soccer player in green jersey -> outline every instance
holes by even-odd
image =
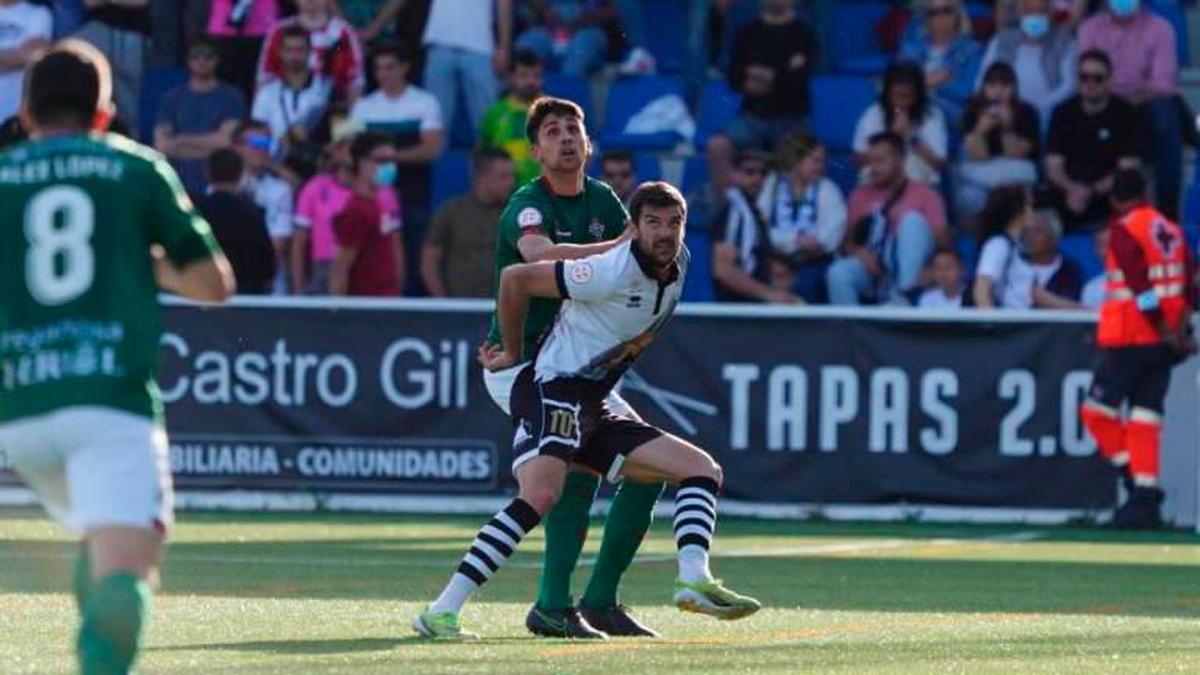
[[[543,176],[518,190],[510,199],[499,221],[496,260],[496,289],[502,270],[516,263],[584,258],[628,241],[628,212],[610,187],[585,175],[585,167],[593,149],[585,131],[583,112],[574,102],[545,96],[533,102],[525,129]],[[617,587],[645,534],[664,484],[621,483],[613,499],[594,570],[577,608],[570,594],[572,574],[579,558],[589,525],[589,513],[601,478],[595,473],[576,465],[567,477],[562,499],[545,519],[546,545],[537,601],[527,616],[526,627],[535,634],[550,637],[603,638],[605,634],[623,636],[653,636],[657,634],[634,619],[618,601]],[[540,338],[553,323],[561,305],[561,299],[533,299],[525,327],[522,364],[505,371],[484,373],[488,392],[507,415],[512,387],[521,367],[532,358]],[[617,413],[636,417],[629,405],[614,392],[607,403]],[[491,347],[500,343],[499,326],[494,314],[487,342]]]
[[[33,140],[0,154],[0,440],[15,468],[53,516],[83,537],[73,585],[82,619],[75,645],[83,674],[128,673],[136,657],[172,513],[172,488],[161,399],[155,382],[162,320],[157,298],[160,287],[198,301],[219,302],[233,293],[233,275],[207,224],[196,214],[177,176],[160,154],[123,138],[103,133],[113,115],[111,70],[103,54],[86,43],[69,39],[54,46],[30,67],[20,115]]]

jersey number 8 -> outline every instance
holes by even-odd
[[[87,193],[79,187],[60,185],[39,191],[27,205],[24,222],[25,234],[30,246],[27,253],[25,264],[27,285],[33,298],[43,305],[59,305],[70,301],[87,291],[94,281],[95,261],[90,241],[94,228],[94,205]]]

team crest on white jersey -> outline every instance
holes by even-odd
[[[570,272],[572,281],[578,284],[586,284],[592,279],[593,271],[591,264],[585,261],[581,261],[573,265]]]

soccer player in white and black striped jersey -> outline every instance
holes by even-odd
[[[677,486],[674,526],[680,573],[675,585],[675,603],[681,609],[734,620],[758,612],[759,602],[726,589],[709,571],[709,552],[717,518],[717,496],[722,480],[722,469],[705,451],[639,420],[617,414],[604,403],[608,393],[636,358],[641,355],[672,315],[680,296],[689,256],[682,244],[687,205],[674,187],[658,182],[640,185],[630,202],[634,239],[600,254],[577,260],[511,265],[501,274],[498,312],[502,346],[481,351],[480,359],[488,370],[506,369],[521,361],[523,326],[531,297],[561,298],[566,300],[555,324],[530,364],[521,371],[513,388],[511,408],[515,430],[513,471],[519,486],[518,496],[483,526],[442,593],[429,608],[413,619],[414,630],[428,637],[446,639],[475,637],[461,628],[458,615],[471,594],[490,579],[560,497],[569,463],[576,463],[611,479],[647,483],[666,481]]]

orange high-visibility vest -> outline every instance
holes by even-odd
[[[1101,310],[1097,337],[1100,347],[1114,347],[1155,344],[1162,340],[1158,330],[1142,310],[1157,306],[1170,329],[1178,328],[1187,311],[1187,244],[1182,229],[1151,207],[1143,206],[1134,209],[1113,224],[1113,228],[1123,228],[1139,245],[1146,263],[1152,289],[1138,296],[1129,286],[1111,248],[1106,254],[1106,294]]]

